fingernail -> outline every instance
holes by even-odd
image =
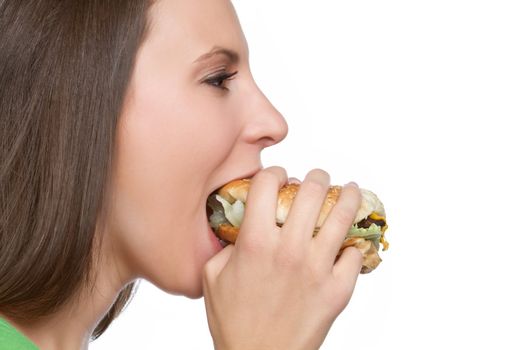
[[[288,180],[288,184],[289,183],[301,184],[301,181],[298,179],[294,177],[290,177]]]
[[[350,186],[357,188],[359,188],[358,184],[357,183],[352,181],[352,182],[347,183],[345,186],[345,187]]]

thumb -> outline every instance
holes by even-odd
[[[204,277],[210,280],[214,280],[224,268],[224,267],[229,260],[234,250],[234,244],[229,244],[214,256],[205,264],[204,269]]]

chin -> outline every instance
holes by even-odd
[[[179,278],[175,279],[167,277],[165,280],[150,280],[150,282],[163,291],[169,294],[174,295],[180,295],[185,296],[192,299],[197,299],[203,296],[202,273],[197,270],[192,271],[186,271],[185,276],[180,274]]]
[[[188,286],[184,288],[180,288],[180,286],[178,286],[174,288],[164,288],[160,286],[157,285],[161,290],[169,294],[174,295],[181,295],[191,299],[198,299],[202,297],[203,296],[203,292],[202,283],[200,282],[199,281],[198,286]]]
[[[201,282],[199,287],[192,290],[188,290],[186,293],[182,293],[182,295],[191,299],[198,299],[202,297],[203,295],[203,291],[202,284]]]
[[[172,286],[172,288],[166,288],[168,289],[160,288],[164,291],[170,294],[175,295],[181,295],[187,297],[191,299],[198,299],[202,297],[203,293],[202,278],[198,278],[193,281],[189,279],[185,285],[181,286],[180,285],[176,286]],[[196,277],[195,275],[191,277]]]
[[[211,231],[206,216],[205,216],[194,226],[198,228],[189,234],[194,239],[186,252],[181,252],[184,257],[182,260],[183,264],[171,267],[171,274],[165,270],[159,273],[154,283],[157,287],[170,294],[175,295],[182,295],[192,299],[197,299],[203,296],[203,290],[202,275],[205,264],[222,249],[218,239]]]

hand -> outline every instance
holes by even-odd
[[[310,171],[301,185],[285,223],[281,228],[275,224],[278,191],[287,181],[286,171],[279,167],[270,167],[258,172],[252,180],[246,203],[245,214],[235,246],[228,245],[205,265],[203,276],[204,294],[208,323],[216,349],[236,350],[319,349],[333,322],[349,302],[361,267],[362,254],[353,247],[346,248],[336,262],[336,257],[348,229],[352,224],[361,202],[360,192],[356,185],[348,185],[344,187],[338,200],[316,236],[312,234],[330,183],[329,175],[322,170],[317,169]]]

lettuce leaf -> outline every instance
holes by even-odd
[[[244,203],[238,200],[232,204],[231,204],[219,195],[213,196],[208,199],[208,205],[213,209],[213,213],[210,217],[210,226],[215,229],[221,224],[226,223],[236,227],[240,227],[244,214]],[[372,241],[377,249],[379,246],[380,238],[382,233],[381,231],[381,227],[373,223],[369,228],[360,228],[354,223],[345,236],[348,238],[353,237],[360,237]],[[317,232],[317,229],[314,234],[314,236]]]
[[[221,203],[224,209],[224,214],[227,220],[235,227],[240,227],[244,214],[244,205],[241,201],[237,200],[232,204],[231,204],[219,195],[216,195],[216,199]]]
[[[372,223],[369,228],[361,228],[357,227],[357,224],[352,225],[352,226],[347,233],[347,238],[350,237],[361,237],[363,238],[372,240],[377,238],[377,239],[381,237],[381,227],[377,225],[374,223]]]
[[[379,249],[381,234],[382,236],[381,227],[372,222],[369,228],[360,228],[355,224],[349,229],[347,233],[346,238],[355,237],[360,237],[366,240],[372,241],[376,249]]]
[[[210,225],[215,231],[219,226],[221,224],[231,224],[227,219],[225,216],[224,209],[223,205],[213,196],[210,196],[207,201],[207,203],[213,211],[212,215],[209,218]]]

